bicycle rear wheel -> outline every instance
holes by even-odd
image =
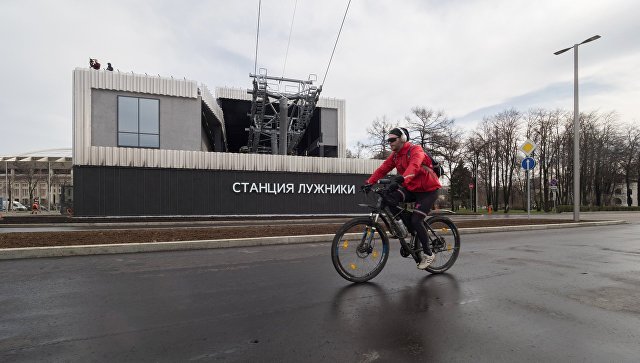
[[[425,222],[431,242],[430,248],[435,255],[435,259],[432,263],[426,270],[432,273],[443,273],[453,266],[459,254],[460,246],[460,237],[459,232],[452,220],[442,216],[434,216],[427,219]]]
[[[360,217],[351,220],[341,227],[336,234],[333,240],[331,249],[332,261],[337,272],[345,279],[352,282],[365,282],[375,277],[383,268],[387,261],[389,253],[389,245],[387,236],[382,227],[367,217]]]

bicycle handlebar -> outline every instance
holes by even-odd
[[[382,188],[373,188],[373,185],[369,185],[365,189],[364,185],[361,189],[360,192],[367,194],[370,192],[380,193],[385,191],[388,185],[393,181],[389,178],[383,178],[378,180],[377,184],[379,184],[383,186]]]

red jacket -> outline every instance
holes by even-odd
[[[425,154],[421,146],[406,142],[400,151],[392,153],[383,163],[371,176],[367,181],[368,184],[373,184],[386,175],[396,167],[398,174],[403,176],[405,180],[403,185],[408,190],[414,192],[430,192],[441,188],[441,184],[438,177],[432,169],[432,161],[430,157]]]

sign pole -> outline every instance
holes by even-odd
[[[479,162],[478,158],[478,154],[476,153],[475,177],[474,184],[476,186],[474,194],[474,213],[477,213],[478,205],[478,187],[477,189],[478,181],[478,162]]]
[[[527,213],[529,220],[530,218],[530,186],[529,173],[529,169],[526,170],[527,188]]]
[[[529,171],[535,167],[535,160],[529,156],[534,152],[537,147],[537,144],[528,138],[520,148],[520,150],[524,153],[526,157],[521,161],[522,168],[526,169],[527,189],[527,215],[530,220],[530,188]]]
[[[529,219],[530,217],[530,178],[529,171],[533,169],[535,166],[535,161],[532,157],[527,157],[522,160],[521,164],[523,169],[525,169],[525,175],[527,183],[526,187],[527,191],[527,213]]]

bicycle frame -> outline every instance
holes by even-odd
[[[398,239],[401,245],[413,258],[418,264],[421,260],[419,252],[423,250],[421,247],[414,249],[410,246],[415,244],[416,234],[414,233],[410,233],[411,239],[409,243],[402,237],[396,222],[395,216],[391,211],[387,205],[385,205],[384,194],[387,188],[379,188],[373,191],[377,194],[377,202],[375,206],[367,205],[374,210],[371,210],[370,217],[375,225],[381,217],[388,230],[391,237]],[[405,206],[399,213],[400,214],[408,210]],[[385,184],[381,179],[379,184]],[[385,231],[381,231],[382,233],[386,233]],[[431,229],[428,225],[427,228]]]

